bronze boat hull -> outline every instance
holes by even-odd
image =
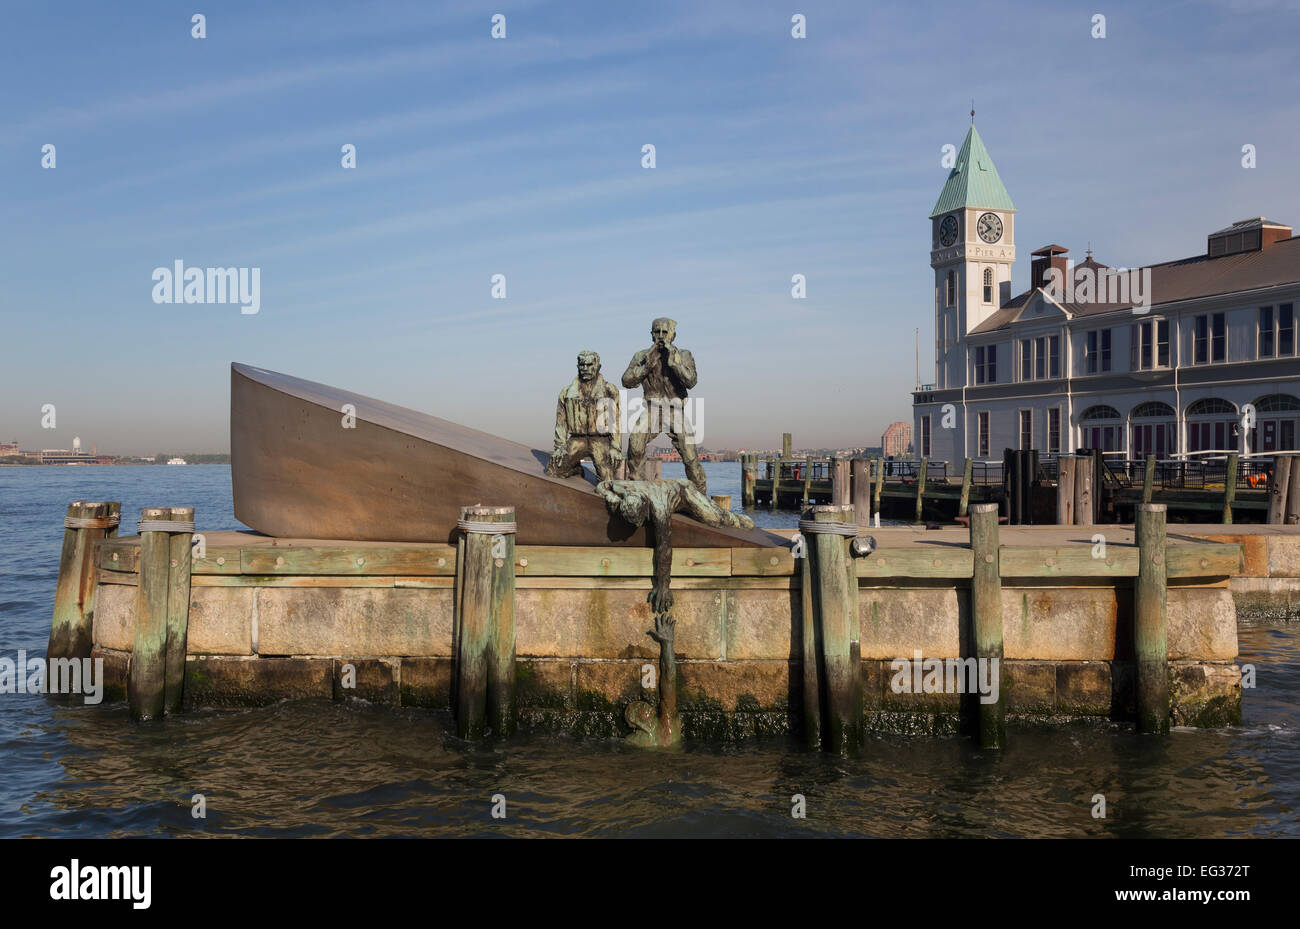
[[[369,541],[454,542],[460,506],[476,504],[515,506],[519,544],[558,545],[647,545],[645,533],[610,515],[588,479],[556,479],[543,473],[549,453],[409,409],[299,378],[236,363],[231,369],[231,457],[235,517],[254,530],[277,537]],[[692,547],[788,546],[788,541],[771,533],[710,527],[678,515],[673,524],[673,545]],[[343,428],[345,403],[355,408],[355,428]]]

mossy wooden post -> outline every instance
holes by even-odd
[[[1001,683],[1003,641],[998,506],[994,503],[982,503],[972,506],[970,517],[970,544],[973,556],[973,571],[971,593],[972,642],[976,657],[981,664],[987,663],[990,681],[996,689],[999,698],[992,703],[978,702],[978,728],[980,745],[984,748],[1001,748],[1005,741],[1004,705]]]
[[[515,677],[514,556],[515,508],[479,505],[462,507],[459,528],[464,532],[464,558],[457,566],[461,600],[455,667],[457,735],[466,739],[482,738],[489,726],[495,734],[508,734],[514,730],[514,683]]]
[[[970,494],[973,478],[973,460],[969,458],[965,458],[963,465],[963,475],[957,515],[963,517],[968,516]]]
[[[177,526],[169,537],[169,568],[164,673],[165,712],[170,714],[179,713],[182,707],[191,588],[192,549],[195,509],[187,506],[169,508],[168,519]]]
[[[1292,525],[1300,523],[1300,454],[1290,457],[1290,473],[1287,500],[1285,507],[1285,524]]]
[[[1233,521],[1232,507],[1236,492],[1238,463],[1238,453],[1234,452],[1228,455],[1226,467],[1222,522],[1230,525]]]
[[[843,754],[855,754],[862,741],[863,711],[856,568],[849,553],[852,537],[829,527],[849,525],[856,536],[856,523],[851,505],[822,505],[806,508],[801,528],[806,540],[812,592],[814,626],[820,647],[817,653],[820,697],[826,713],[821,723],[821,744],[825,750]],[[829,528],[820,532],[813,527],[825,523]]]
[[[885,462],[883,456],[875,460],[875,469],[876,473],[873,490],[874,505],[872,509],[873,518],[880,515],[881,511],[881,506],[882,496],[885,480]]]
[[[812,561],[807,552],[811,544],[811,535],[803,535],[804,557],[799,558],[801,586],[801,618],[802,650],[801,654],[803,711],[803,732],[805,745],[810,749],[820,749],[822,736],[822,704],[820,690],[820,681],[825,673],[821,665],[821,648],[815,610],[815,596],[813,590]]]
[[[781,472],[783,461],[779,459],[775,461],[769,460],[768,464],[771,475],[771,493],[769,503],[769,508],[774,509],[778,508],[779,485]]]
[[[1291,456],[1279,456],[1274,459],[1273,467],[1270,474],[1269,489],[1269,499],[1267,523],[1277,525],[1284,524],[1292,460]]]
[[[1168,670],[1167,625],[1166,505],[1145,503],[1137,505],[1135,526],[1139,555],[1139,565],[1134,598],[1134,639],[1137,668],[1137,695],[1138,731],[1143,733],[1168,732],[1170,725],[1170,694]]]
[[[831,462],[832,468],[832,503],[843,505],[848,505],[852,503],[851,471],[851,464],[849,459],[841,458],[832,458]]]
[[[802,481],[803,485],[802,490],[802,507],[806,508],[809,503],[809,496],[812,479],[813,467],[813,458],[810,456],[805,456],[804,463]]]
[[[1059,525],[1073,525],[1075,521],[1075,485],[1077,469],[1077,458],[1073,455],[1058,455],[1057,501],[1057,511],[1056,520]]]
[[[1156,459],[1154,455],[1147,455],[1145,463],[1142,503],[1151,503],[1154,490],[1154,481],[1156,466]]]
[[[1094,460],[1092,455],[1081,455],[1076,458],[1075,487],[1075,501],[1074,512],[1075,524],[1082,525],[1094,525]]]
[[[871,496],[870,459],[862,458],[853,458],[850,464],[850,469],[852,489],[851,502],[854,507],[857,525],[861,527],[869,527],[871,523]]]
[[[756,469],[755,455],[751,453],[742,457],[742,506],[747,511],[753,509],[755,504]]]
[[[169,508],[147,507],[141,510],[138,586],[134,613],[135,625],[128,683],[128,699],[131,716],[138,720],[159,719],[165,711],[166,647],[170,566]]]
[[[95,546],[97,541],[116,531],[116,520],[121,504],[75,501],[68,505],[54,601],[53,614],[46,655],[47,659],[90,657],[92,642],[93,605],[95,590]]]
[[[782,446],[782,460],[789,460],[793,458],[792,449],[792,434],[788,432],[783,433]]]
[[[715,494],[710,496],[710,500],[721,509],[730,512],[732,498],[730,494]]]
[[[922,523],[923,501],[923,497],[927,480],[927,471],[928,459],[922,458],[919,465],[915,507],[915,522]]]

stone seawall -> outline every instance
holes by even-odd
[[[243,705],[301,698],[360,698],[383,704],[447,707],[452,683],[456,548],[443,545],[278,540],[246,533],[208,533],[205,556],[193,561],[184,696],[189,705]],[[521,721],[527,726],[606,735],[623,732],[622,709],[631,700],[656,698],[642,683],[659,650],[649,636],[650,553],[644,550],[521,546],[515,551],[517,691]],[[1116,526],[1114,531],[1106,557],[1097,558],[1070,533],[1002,547],[1003,686],[1008,714],[1028,718],[1133,718],[1132,585],[1137,550]],[[736,738],[797,728],[801,713],[801,596],[796,561],[782,549],[679,549],[674,553],[679,699],[687,737]],[[858,562],[860,652],[867,727],[906,731],[950,731],[957,728],[963,697],[956,693],[896,693],[893,659],[969,657],[970,552],[950,533],[880,530],[880,549]],[[1240,719],[1235,602],[1227,579],[1241,567],[1238,545],[1171,541],[1169,549],[1168,640],[1175,725],[1225,725]],[[105,658],[110,684],[126,681],[134,633],[139,544],[134,537],[99,542],[93,622],[94,653]]]

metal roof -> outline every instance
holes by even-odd
[[[968,207],[1014,211],[1015,207],[974,125],[972,124],[942,191],[930,216],[932,218],[951,211]]]
[[[1179,301],[1250,291],[1267,287],[1300,282],[1300,236],[1279,241],[1259,250],[1212,258],[1201,255],[1151,266],[1151,307]],[[988,333],[1007,327],[1017,321],[1036,290],[1032,289],[1014,297],[972,330],[972,334]],[[1131,307],[1133,303],[1080,303],[1060,302],[1060,306],[1073,317],[1098,315]],[[1088,265],[1095,269],[1107,267],[1095,262],[1087,262],[1074,266],[1077,271]]]

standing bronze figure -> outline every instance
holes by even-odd
[[[583,351],[577,355],[577,377],[561,392],[557,403],[553,453],[546,469],[547,474],[557,477],[570,477],[582,474],[581,461],[588,456],[592,459],[598,482],[615,479],[617,467],[623,459],[621,446],[619,392],[600,375],[600,360],[597,352]]]
[[[690,389],[697,385],[697,372],[691,353],[674,345],[676,321],[666,318],[658,318],[652,322],[652,346],[635,354],[622,378],[623,387],[630,389],[642,385],[645,407],[642,419],[629,427],[627,470],[629,480],[645,480],[645,453],[648,442],[662,432],[666,433],[681,457],[687,476],[701,493],[707,494],[705,473],[698,459],[691,429],[682,410]]]

